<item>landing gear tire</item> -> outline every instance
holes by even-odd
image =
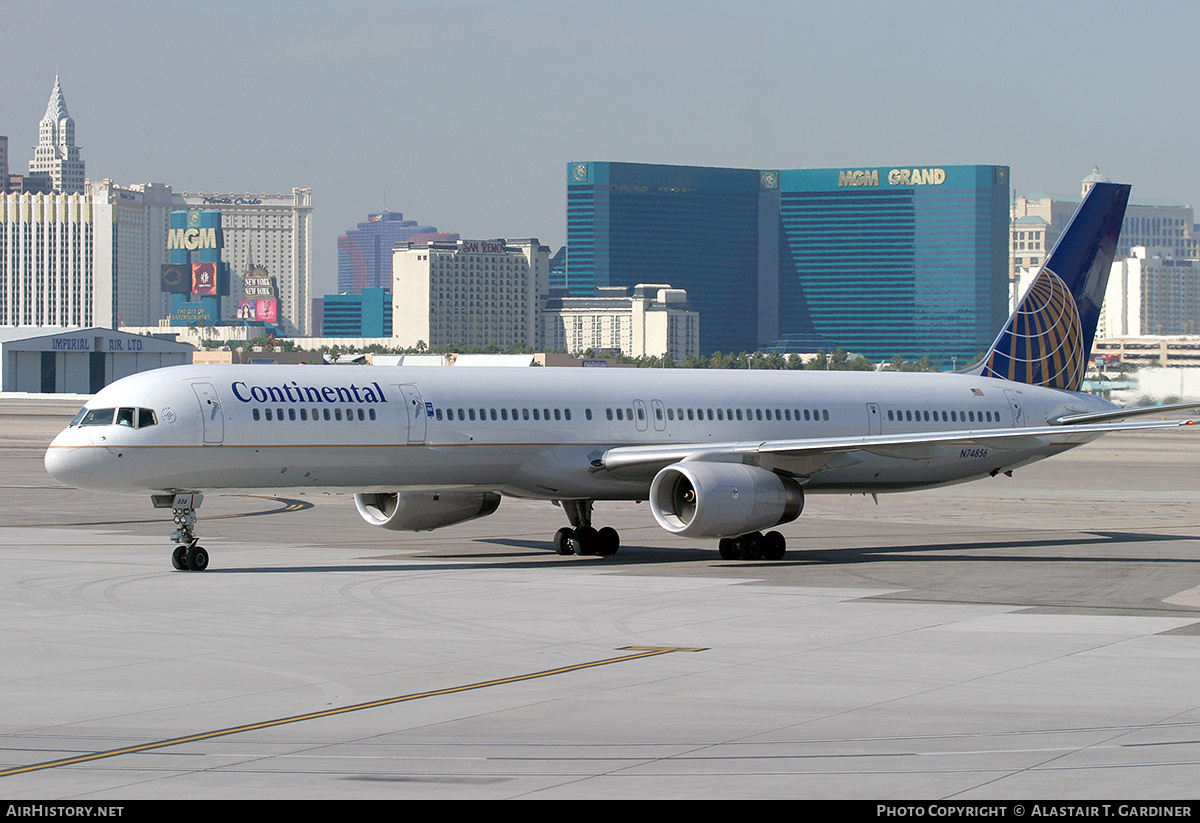
[[[191,571],[202,571],[206,570],[209,564],[209,556],[206,550],[199,546],[193,546],[187,549],[186,554],[187,565]]]
[[[206,549],[197,545],[189,546],[181,545],[176,547],[172,553],[171,561],[174,569],[182,571],[205,571],[209,564],[209,555]]]
[[[601,556],[610,556],[616,554],[619,549],[620,543],[618,531],[611,527],[603,527],[597,532],[596,553]]]
[[[761,544],[762,555],[764,559],[775,561],[780,560],[784,557],[786,550],[786,540],[780,532],[776,531],[772,531],[764,535]]]
[[[723,560],[781,560],[786,552],[786,539],[780,532],[772,531],[765,535],[760,532],[752,532],[733,538],[722,538],[719,543],[719,553]]]
[[[572,528],[564,527],[558,530],[555,534],[553,542],[554,549],[557,554],[561,556],[565,556],[573,554],[570,542],[573,532]]]
[[[763,539],[761,532],[754,532],[738,538],[741,544],[741,552],[743,560],[756,560],[763,559],[762,543]]]
[[[581,526],[573,530],[573,535],[570,541],[571,546],[575,554],[580,556],[593,555],[598,554],[597,548],[599,540],[598,533],[592,526]]]

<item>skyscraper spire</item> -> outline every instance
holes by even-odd
[[[84,161],[80,158],[79,147],[75,145],[75,124],[68,112],[58,75],[55,80],[45,114],[39,125],[39,142],[30,165],[30,174],[49,176],[54,190],[69,193],[83,191],[85,182]]]
[[[64,97],[61,88],[59,76],[56,75],[54,84],[44,119],[56,122],[65,119],[70,119],[67,110]]]

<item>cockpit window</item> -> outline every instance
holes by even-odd
[[[155,425],[158,423],[156,414],[152,409],[144,408],[102,408],[92,409],[84,408],[75,416],[70,425],[75,426],[90,426],[115,425],[126,426],[132,428],[142,428]]]
[[[115,409],[111,408],[88,409],[79,424],[81,426],[112,425],[114,418]]]

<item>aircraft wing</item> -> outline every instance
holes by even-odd
[[[653,473],[670,464],[685,461],[731,461],[747,456],[773,456],[797,459],[803,476],[857,462],[855,453],[873,454],[901,460],[927,460],[943,455],[949,448],[974,447],[1005,451],[1041,448],[1057,444],[1074,445],[1114,431],[1170,428],[1195,425],[1195,420],[1157,420],[1159,421],[1062,424],[1048,426],[947,432],[714,443],[690,443],[616,447],[608,450],[591,462],[591,471],[611,471],[625,473]]]

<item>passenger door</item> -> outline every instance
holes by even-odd
[[[1024,426],[1023,408],[1019,398],[1015,392],[1010,390],[1005,390],[1005,394],[1008,400],[1013,420],[1013,427],[1019,427]]]
[[[426,416],[425,407],[418,389],[415,385],[409,384],[398,385],[404,398],[407,411],[408,426],[407,443],[412,444],[424,443],[426,435]]]
[[[882,434],[882,418],[879,405],[875,403],[867,403],[868,425],[867,436],[874,435]]]
[[[200,406],[203,429],[203,442],[205,446],[217,446],[223,444],[224,424],[224,417],[219,398],[212,384],[198,382],[191,384]]]

